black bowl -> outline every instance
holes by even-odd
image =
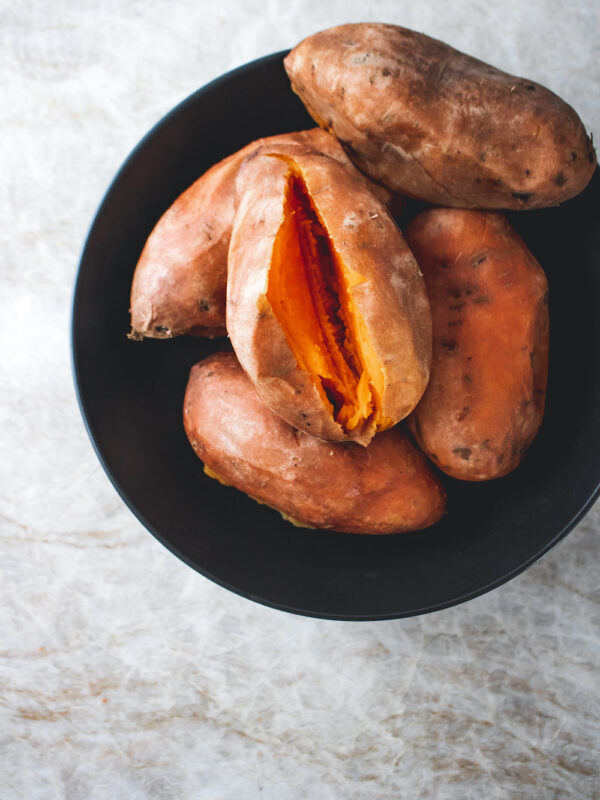
[[[303,614],[338,619],[379,619],[415,615],[454,605],[494,588],[530,566],[570,531],[589,509],[600,489],[600,372],[597,354],[600,348],[600,181],[598,172],[584,194],[556,209],[510,214],[510,219],[548,273],[550,288],[551,346],[548,404],[543,427],[521,466],[507,478],[482,484],[463,483],[444,478],[448,493],[448,515],[427,532],[376,537],[297,529],[282,520],[277,513],[206,477],[186,438],[182,423],[182,403],[189,367],[215,350],[228,348],[228,339],[210,341],[186,337],[170,341],[131,342],[127,339],[129,290],[136,261],[155,222],[178,195],[210,165],[258,137],[311,127],[313,123],[291,90],[278,53],[245,65],[202,88],[168,114],[139,144],[117,175],[95,218],[82,257],[74,295],[72,330],[73,368],[81,409],[96,452],[118,492],[141,522],[171,551],[211,580],[260,603]]]

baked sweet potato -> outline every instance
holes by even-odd
[[[573,109],[549,90],[532,81],[509,75],[423,34],[393,25],[369,23],[338,26],[309,37],[292,50],[284,62],[293,88],[318,124],[336,134],[359,169],[396,191],[443,206],[491,209],[538,208],[555,205],[579,193],[590,180],[596,166],[596,155],[582,123]]]
[[[293,426],[325,440],[368,443],[376,432],[387,429],[409,414],[423,393],[428,380],[431,350],[431,321],[424,283],[415,259],[387,211],[352,170],[325,155],[299,147],[261,148],[244,161],[237,178],[238,203],[229,252],[227,308],[227,329],[236,354],[264,403]]]
[[[546,278],[539,264],[502,214],[439,208],[420,213],[407,228],[406,237],[423,271],[430,299],[433,322],[433,356],[430,381],[424,396],[407,422],[422,449],[440,469],[456,478],[475,481],[501,477],[516,467],[538,431],[543,419],[548,367],[548,290]]]
[[[264,406],[232,353],[218,353],[195,365],[191,370],[184,401],[184,425],[191,445],[204,463],[207,474],[278,510],[294,524],[353,533],[385,534],[425,528],[439,520],[445,510],[445,492],[423,456],[412,444],[406,432],[399,426],[376,437],[367,449],[352,443],[347,445],[326,443],[293,428]]]
[[[225,334],[225,307],[227,256],[234,214],[235,178],[240,165],[247,155],[263,144],[292,143],[307,145],[353,166],[338,141],[324,130],[316,129],[278,135],[253,142],[209,169],[179,197],[160,219],[146,243],[135,270],[131,293],[131,339],[140,339],[144,337],[167,338],[183,334],[214,337]],[[400,206],[392,192],[362,176],[372,192],[397,211]]]

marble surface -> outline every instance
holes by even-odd
[[[85,432],[75,400],[69,362],[69,307],[79,252],[97,204],[121,161],[155,121],[196,88],[235,65],[291,45],[310,32],[342,22],[370,19],[395,22],[426,31],[510,71],[539,80],[566,98],[600,139],[600,6],[593,0],[506,2],[306,1],[99,0],[95,2],[0,0],[0,196],[3,223],[0,230],[0,452],[0,797],[4,800],[109,800],[265,798],[365,799],[600,798],[600,685],[599,505],[549,556],[511,583],[463,606],[416,619],[374,623],[340,623],[294,617],[248,602],[207,581],[174,558],[131,516],[99,466]]]

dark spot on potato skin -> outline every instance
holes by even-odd
[[[457,304],[449,306],[449,310],[454,310],[460,312],[466,305],[465,301]]]
[[[468,405],[464,406],[462,410],[457,416],[457,421],[463,421],[470,412],[470,408]]]
[[[472,378],[469,374],[465,373],[464,375],[463,373],[462,379],[464,383],[471,384],[472,382]]]
[[[491,302],[492,297],[488,296],[480,296],[473,299],[473,303],[476,304],[482,304]]]
[[[205,299],[200,299],[198,302],[198,306],[201,311],[209,311],[211,306],[209,301]]]
[[[165,333],[169,331],[169,328],[165,326],[160,325],[156,325],[154,328],[155,332],[160,333]]]
[[[472,360],[472,356],[467,356],[466,359],[467,362],[470,362]]]
[[[449,269],[451,265],[445,262],[440,262],[440,265],[439,265],[441,269]]]
[[[473,267],[477,267],[488,259],[486,255],[478,255],[473,258],[471,264]]]
[[[456,455],[459,455],[461,459],[469,461],[472,452],[470,448],[464,447],[460,448],[454,448],[452,452]]]
[[[571,158],[573,162],[577,160],[578,158],[578,156],[576,152],[572,151],[571,154]]]
[[[384,68],[382,71],[382,75],[385,77],[389,77],[392,73],[391,72],[388,68]]]
[[[554,179],[554,183],[559,187],[561,187],[565,185],[567,181],[562,171],[556,175]]]
[[[529,177],[531,173],[529,169],[525,169],[525,176],[528,177]]]
[[[531,91],[535,91],[536,89],[535,85],[531,84],[529,84],[525,86],[526,90]]]
[[[492,449],[489,444],[490,440],[491,439],[487,438],[482,442],[481,447],[484,449]]]
[[[516,199],[521,201],[525,203],[529,201],[533,195],[531,194],[533,193],[527,193],[511,192],[512,196]]]
[[[449,322],[448,323],[448,327],[451,327],[458,326],[463,324],[463,320],[461,319],[457,319],[459,320],[453,320]]]
[[[481,160],[483,163],[486,159],[486,153],[484,152],[479,155],[480,162]]]
[[[452,353],[456,353],[457,349],[457,342],[453,340],[446,340],[441,343],[443,349],[447,352]]]
[[[209,370],[206,374],[207,379],[209,377],[210,377],[214,376],[215,372],[214,370]]]

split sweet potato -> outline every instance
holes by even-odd
[[[503,476],[516,467],[538,431],[543,419],[548,367],[548,286],[542,268],[502,214],[439,208],[420,213],[407,228],[406,237],[421,266],[429,294],[433,321],[433,357],[429,387],[407,423],[422,449],[442,471],[462,480],[484,480]]]
[[[184,425],[191,445],[204,463],[207,474],[246,493],[258,501],[273,507],[294,524],[317,528],[328,528],[350,533],[383,534],[423,529],[437,522],[445,511],[445,492],[423,456],[412,444],[406,432],[399,426],[376,437],[367,449],[352,443],[347,445],[326,443],[293,428],[264,406],[232,353],[218,353],[195,365],[191,370],[184,401]]]
[[[183,334],[214,337],[225,334],[225,309],[227,257],[234,214],[235,177],[244,158],[259,146],[266,144],[302,144],[327,154],[354,168],[338,141],[324,130],[315,129],[278,135],[255,141],[212,167],[183,192],[159,220],[146,243],[135,270],[131,293],[131,338],[140,339],[144,337],[167,338]],[[362,176],[371,191],[398,210],[399,204],[391,191]]]
[[[356,174],[332,158],[301,147],[261,147],[245,160],[237,177],[238,205],[230,246],[226,325],[236,354],[264,403],[290,424],[313,435],[331,441],[357,441],[365,446],[378,431],[387,429],[409,414],[423,393],[428,380],[431,350],[431,322],[426,291],[418,265],[391,217]]]
[[[360,170],[401,193],[444,206],[491,209],[527,209],[555,205],[578,194],[590,180],[597,164],[593,145],[575,111],[551,91],[532,81],[510,75],[423,34],[393,25],[365,23],[338,26],[318,33],[302,41],[284,60],[293,88],[318,124],[336,134]]]

